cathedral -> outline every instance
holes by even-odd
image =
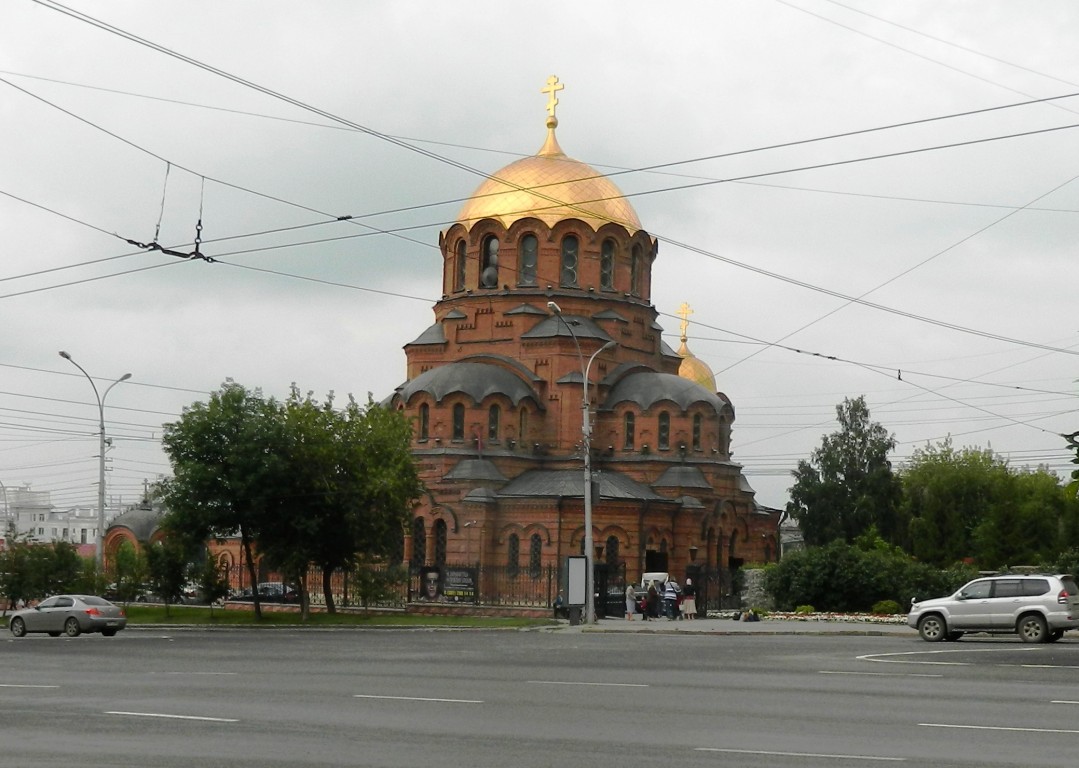
[[[610,179],[564,153],[556,137],[559,82],[554,76],[547,81],[546,136],[538,152],[492,173],[463,205],[455,222],[440,234],[443,294],[433,307],[434,322],[405,347],[406,379],[384,403],[403,412],[414,424],[412,449],[427,491],[414,509],[403,552],[417,580],[432,575],[432,593],[497,603],[499,568],[536,577],[593,547],[598,593],[635,581],[645,572],[669,572],[680,580],[695,575],[712,606],[730,586],[730,576],[741,564],[774,561],[778,555],[778,511],[761,507],[731,452],[734,405],[717,387],[712,371],[687,349],[688,307],[682,306],[681,343],[677,352],[664,342],[656,308],[651,304],[652,268],[659,243],[643,227],[633,207]]]

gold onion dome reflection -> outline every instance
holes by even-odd
[[[567,219],[580,219],[596,230],[610,222],[620,224],[632,234],[642,229],[637,214],[615,184],[585,163],[567,157],[558,144],[555,133],[558,121],[552,116],[547,119],[548,134],[544,145],[536,155],[519,160],[498,171],[480,185],[460,211],[457,220],[467,228],[486,218],[495,219],[508,228],[514,221],[533,216],[550,226]]]

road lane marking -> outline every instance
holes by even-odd
[[[591,686],[614,687],[633,687],[648,688],[648,684],[611,683],[603,682],[564,681],[555,681],[529,680],[525,682],[531,684],[554,685],[570,685]]]
[[[769,756],[777,756],[807,758],[856,760],[869,761],[880,761],[903,762],[907,758],[864,755],[827,754],[815,753],[758,750],[711,748],[699,747],[694,751]]]
[[[195,716],[179,715],[160,713],[137,712],[125,711],[106,711],[105,714],[123,716],[153,718],[187,720],[209,722],[232,723],[241,722],[237,719],[231,718],[220,718],[201,716]]]
[[[941,678],[945,675],[937,673],[897,673],[875,672],[843,671],[820,670],[818,674],[835,675],[872,676],[907,677]]]
[[[1050,703],[1055,704],[1060,704],[1079,705],[1079,701],[1071,700],[1051,700]]]
[[[423,697],[391,696],[383,695],[375,695],[355,694],[353,698],[392,700],[429,702],[450,703],[461,703],[474,704],[485,703],[481,700],[475,700]]]
[[[191,672],[174,671],[170,672],[159,673],[161,674],[183,676],[233,676],[239,674],[235,672]]]
[[[29,688],[52,689],[57,689],[61,687],[58,685],[12,684],[0,684],[0,688]]]
[[[1043,733],[1079,734],[1079,730],[1069,729],[1054,729],[1023,727],[989,726],[954,724],[932,723],[919,723],[919,726],[954,729],[989,730],[999,731]]]

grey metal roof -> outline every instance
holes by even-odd
[[[533,328],[522,334],[521,339],[568,337],[575,335],[578,340],[591,338],[605,342],[613,340],[610,336],[591,319],[583,316],[563,314],[562,316],[549,316],[537,323]],[[566,328],[567,324],[573,327],[573,334]]]
[[[493,503],[497,501],[497,493],[489,488],[475,488],[464,497],[463,501],[467,502],[484,503]]]
[[[148,542],[158,527],[164,514],[163,510],[156,508],[136,507],[124,512],[113,519],[108,528],[124,527],[131,531],[137,541],[142,542]]]
[[[704,506],[700,500],[695,497],[688,495],[682,495],[678,500],[682,505],[683,508],[692,509],[704,509]]]
[[[508,479],[502,474],[494,463],[489,460],[481,459],[461,459],[444,478],[451,480],[466,480],[475,481],[480,480],[489,481],[504,482]]]
[[[519,359],[503,355],[487,354],[481,354],[479,355],[470,355],[459,358],[458,362],[486,363],[494,361],[501,364],[516,371],[522,377],[535,383],[543,382],[542,377],[536,375],[532,369],[521,363]]]
[[[520,314],[535,315],[547,315],[550,313],[543,309],[527,303],[523,303],[512,309],[505,312],[505,315],[516,315]]]
[[[661,338],[660,343],[660,350],[662,355],[666,357],[670,357],[681,358],[679,354],[664,341]]]
[[[739,487],[741,491],[755,494],[755,489],[753,489],[749,482],[746,478],[744,474],[739,473]]]
[[[578,470],[534,470],[523,473],[497,492],[501,497],[583,497],[583,472]],[[657,494],[646,486],[621,473],[607,470],[600,472],[595,472],[593,476],[598,485],[599,498],[637,500],[670,500]]]
[[[455,308],[446,313],[443,319],[451,319],[455,320],[460,319],[467,319],[467,316],[464,312],[457,308]]]
[[[630,374],[616,383],[610,390],[603,404],[603,409],[608,410],[623,402],[633,402],[644,410],[661,401],[671,401],[684,411],[693,403],[707,403],[718,413],[722,411],[726,404],[724,400],[695,382],[674,374],[668,374],[651,371]]]
[[[594,320],[612,320],[624,323],[629,323],[628,319],[615,311],[610,309],[599,312],[592,316]]]
[[[418,337],[408,344],[413,345],[420,345],[441,344],[446,342],[446,338],[441,323],[436,323],[429,327]]]
[[[477,405],[490,395],[501,394],[509,398],[516,407],[523,399],[530,398],[539,405],[540,400],[535,390],[518,376],[504,368],[492,364],[463,362],[446,364],[429,370],[402,385],[397,391],[402,400],[407,403],[415,393],[423,391],[428,393],[440,403],[447,395],[458,392],[468,395]]]
[[[699,468],[691,466],[679,465],[668,468],[651,486],[656,487],[672,487],[693,488],[712,489],[710,485]]]

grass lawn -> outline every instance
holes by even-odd
[[[253,610],[211,608],[207,606],[170,606],[166,612],[166,606],[129,603],[124,606],[130,626],[146,626],[158,624],[219,626],[271,626],[412,627],[431,626],[485,628],[527,628],[557,625],[555,620],[514,617],[487,617],[390,614],[336,613],[312,612],[305,623],[299,611],[263,611],[261,620],[256,620]]]

